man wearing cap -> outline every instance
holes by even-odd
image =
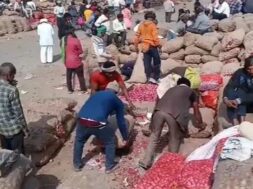
[[[47,19],[42,19],[41,18],[40,23],[37,28],[37,32],[39,36],[40,40],[39,39],[40,47],[40,55],[41,63],[52,63],[53,61],[53,38],[54,32],[53,28],[51,24],[49,24]]]
[[[125,84],[121,76],[116,70],[116,65],[112,62],[108,61],[104,63],[101,68],[101,71],[99,71],[92,73],[91,78],[91,93],[95,93],[97,91],[105,90],[110,82],[116,81],[117,82],[125,97],[131,107],[134,107],[131,101],[130,100]]]

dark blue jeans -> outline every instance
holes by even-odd
[[[145,53],[144,54],[144,64],[145,72],[147,79],[152,78],[156,80],[158,80],[160,77],[160,73],[161,61],[159,53],[157,47],[150,47],[150,49]]]
[[[84,126],[77,123],[76,134],[74,146],[74,153],[73,162],[75,167],[79,167],[82,166],[82,157],[84,145],[91,135],[95,136],[104,143],[105,147],[105,152],[106,160],[105,165],[107,170],[111,169],[115,164],[115,160],[114,162],[115,156],[115,132],[112,128],[107,125],[103,127],[99,128],[89,128]]]

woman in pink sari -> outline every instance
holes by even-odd
[[[122,15],[123,13],[125,27],[129,30],[132,28],[132,15],[130,7],[130,3],[129,5],[128,3],[122,11]]]

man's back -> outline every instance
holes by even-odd
[[[23,114],[22,107],[21,107],[18,93],[17,88],[7,83],[6,81],[0,80],[0,134],[1,134],[5,136],[11,136],[16,134],[20,132],[24,125]]]
[[[54,31],[52,26],[50,25],[52,24],[46,23],[41,23],[43,24],[39,24],[37,30],[38,34],[40,38],[40,44],[41,46],[46,45],[53,45],[53,37]]]
[[[107,90],[105,91],[101,91],[97,92],[90,97],[85,104],[81,109],[79,113],[79,117],[82,118],[94,120],[99,122],[103,122],[106,123],[108,116],[114,112],[114,111],[118,111],[121,107],[122,108],[122,112],[124,106],[120,99],[116,96],[116,94],[111,91]]]
[[[180,122],[186,120],[187,122],[189,115],[189,110],[192,105],[193,102],[196,101],[196,96],[192,89],[190,87],[182,85],[179,85],[168,90],[164,95],[158,102],[155,108],[157,110],[163,111],[171,115]]]

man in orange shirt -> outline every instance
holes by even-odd
[[[110,82],[116,81],[121,89],[126,99],[129,103],[130,107],[134,108],[134,106],[130,100],[125,84],[121,76],[116,70],[116,66],[113,62],[107,61],[109,62],[105,62],[102,67],[101,66],[102,71],[97,71],[91,74],[91,79],[90,77],[91,83],[91,92],[92,94],[96,92],[97,91],[105,90]]]
[[[144,53],[144,62],[145,72],[148,82],[152,83],[157,84],[160,76],[160,71],[161,61],[159,53],[160,43],[158,36],[158,31],[157,26],[154,21],[156,20],[156,16],[155,13],[151,12],[147,12],[144,17],[146,19],[140,25],[136,34],[134,42],[135,42],[135,46],[142,52]]]

